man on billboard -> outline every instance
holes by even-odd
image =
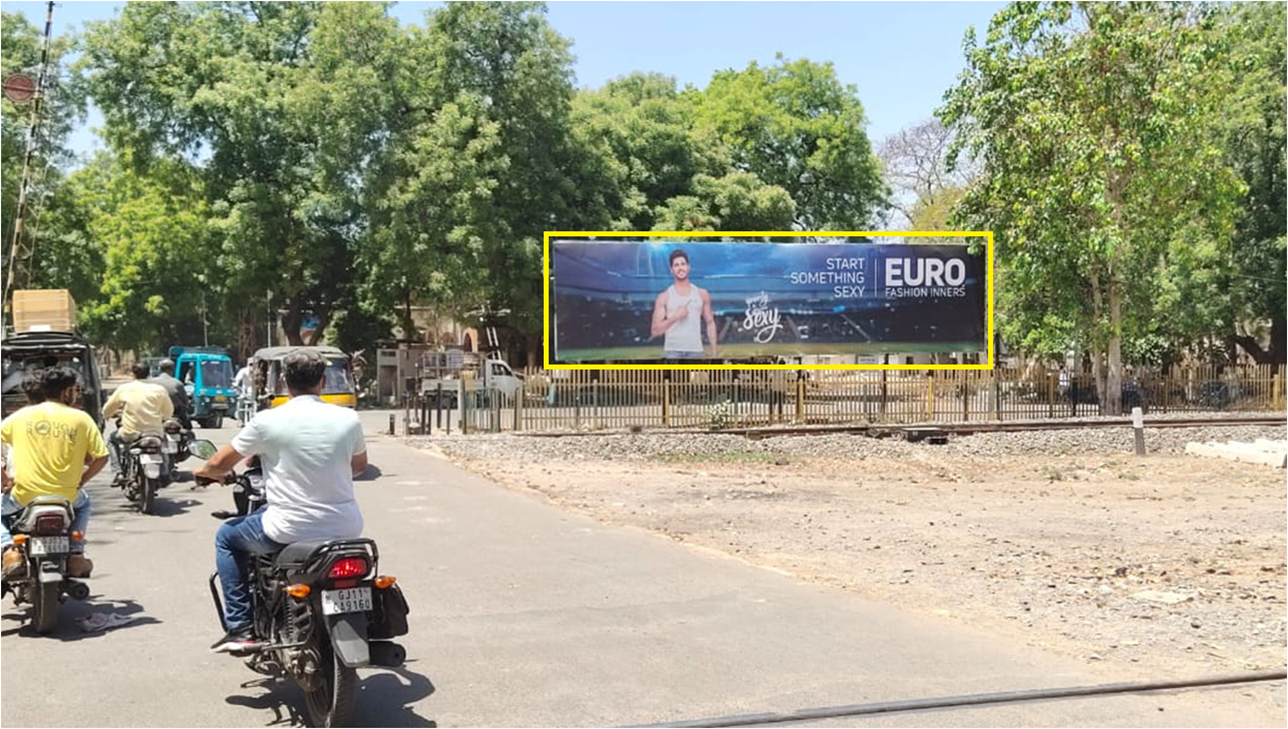
[[[689,278],[690,271],[688,255],[681,249],[676,249],[669,255],[669,264],[674,283],[656,297],[651,328],[651,339],[664,335],[663,356],[667,359],[701,359],[705,357],[701,334],[701,321],[705,322],[710,348],[710,357],[714,358],[718,356],[717,334],[709,292],[693,284]]]

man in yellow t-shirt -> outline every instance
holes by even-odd
[[[73,503],[74,515],[72,530],[83,534],[86,530],[90,513],[90,500],[82,487],[105,466],[108,454],[101,434],[92,418],[72,404],[80,401],[81,395],[76,373],[69,368],[57,367],[44,370],[41,381],[45,402],[20,409],[0,424],[0,442],[11,447],[15,480],[6,486],[3,498],[0,543],[3,547],[3,573],[7,577],[17,574],[25,565],[14,545],[8,519],[37,496],[48,495],[65,498]],[[70,542],[71,554],[68,560],[68,575],[74,577],[89,577],[93,563],[83,556],[84,539]]]

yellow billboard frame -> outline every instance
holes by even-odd
[[[543,243],[543,368],[549,370],[692,370],[699,369],[836,370],[994,370],[994,239],[992,231],[921,232],[917,231],[708,231],[687,232],[669,231],[632,232],[612,231],[546,231]],[[712,237],[740,238],[809,237],[845,238],[868,237],[980,237],[986,239],[986,301],[987,361],[983,364],[757,364],[683,365],[679,364],[556,364],[550,362],[550,295],[550,244],[552,238],[707,238]]]

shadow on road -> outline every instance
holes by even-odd
[[[193,507],[202,505],[202,501],[194,499],[185,499],[167,498],[167,491],[163,490],[158,493],[153,505],[152,513],[148,515],[138,514],[143,517],[170,517],[183,514]],[[138,512],[138,507],[136,503],[125,500],[118,505],[118,509],[122,512]]]
[[[436,723],[417,714],[414,708],[415,703],[431,695],[435,689],[429,679],[404,667],[400,669],[361,669],[353,725],[368,727],[437,727]],[[290,678],[256,678],[241,684],[241,689],[262,688],[265,692],[256,696],[236,695],[226,697],[227,704],[273,712],[273,718],[264,726],[307,726],[303,691]]]
[[[18,635],[35,639],[54,639],[64,642],[69,642],[100,637],[106,634],[143,626],[162,623],[157,618],[142,614],[143,607],[133,600],[102,600],[102,595],[91,595],[86,601],[68,600],[61,606],[57,625],[51,633],[40,636],[30,622],[30,605],[24,604],[5,613],[4,617],[24,621],[23,625],[0,632],[0,636]],[[130,617],[130,621],[106,629],[89,632],[82,630],[79,620],[99,613]]]
[[[354,478],[354,481],[367,481],[374,480],[384,475],[378,466],[369,463],[363,472]]]

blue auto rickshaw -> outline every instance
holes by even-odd
[[[222,427],[223,417],[230,412],[236,412],[237,393],[233,386],[234,373],[232,359],[223,348],[199,347],[171,347],[169,353],[176,366],[176,376],[187,390],[192,406],[191,418],[204,427],[217,429]]]

